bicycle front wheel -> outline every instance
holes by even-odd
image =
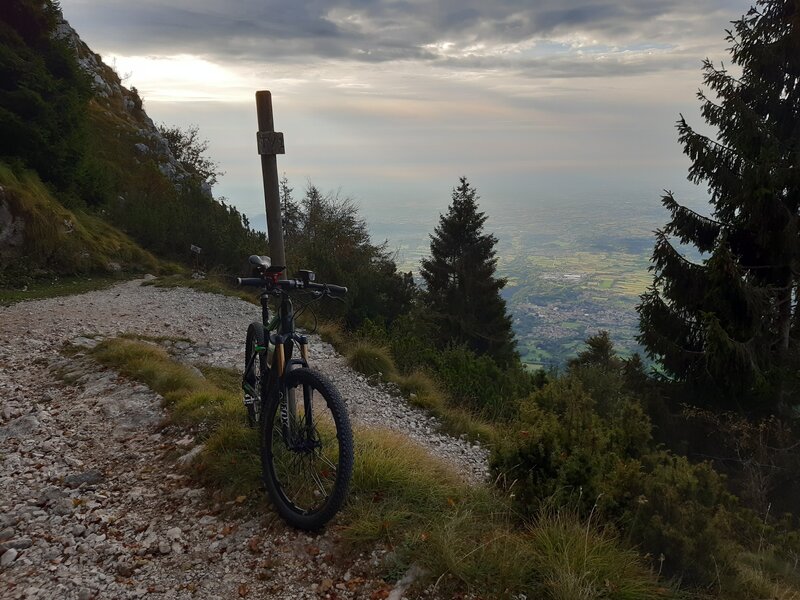
[[[317,530],[326,524],[342,506],[347,494],[353,467],[353,443],[351,427],[345,407],[338,392],[331,382],[319,372],[306,368],[296,368],[285,376],[283,389],[275,396],[264,416],[261,432],[262,473],[266,489],[280,516],[292,526],[306,530]]]

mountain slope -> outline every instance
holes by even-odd
[[[208,178],[174,156],[175,144],[189,143],[188,138],[167,139],[146,113],[136,88],[126,89],[117,74],[83,42],[52,1],[22,0],[0,8],[0,72],[5,76],[0,84],[0,162],[5,192],[0,197],[0,277],[24,273],[63,274],[121,269],[128,270],[152,269],[155,261],[147,252],[169,259],[188,259],[190,244],[202,247],[205,267],[238,265],[241,257],[262,250],[265,242],[264,236],[249,229],[236,209],[214,199]],[[48,225],[44,223],[81,223],[82,234],[72,235],[73,226]],[[54,259],[52,249],[66,246],[67,250]]]

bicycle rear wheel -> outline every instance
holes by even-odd
[[[256,348],[266,348],[266,335],[264,327],[261,323],[254,321],[248,326],[245,348],[245,368],[244,381],[252,390],[252,402],[245,401],[247,413],[248,426],[255,427],[259,423],[262,404],[263,386],[266,379],[268,364],[267,366],[266,351]],[[244,394],[248,395],[247,389]]]
[[[282,393],[274,395],[264,416],[261,432],[262,474],[267,491],[280,516],[292,526],[306,530],[316,530],[325,525],[341,507],[347,495],[353,466],[353,442],[350,422],[339,393],[328,379],[316,371],[306,368],[296,368],[286,375]]]

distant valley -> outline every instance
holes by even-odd
[[[623,355],[641,350],[635,340],[638,324],[635,306],[652,279],[648,269],[653,243],[653,231],[667,220],[656,191],[648,197],[622,199],[608,198],[589,201],[570,198],[525,204],[491,204],[482,201],[481,208],[490,216],[485,227],[498,237],[498,273],[509,280],[503,294],[513,315],[519,350],[525,363],[533,367],[560,367],[580,350],[586,337],[604,329],[609,331],[616,346]],[[398,261],[402,269],[417,272],[420,259],[429,253],[428,235],[433,229],[436,219],[416,222],[406,219],[370,221],[374,238],[388,239],[390,247],[399,248]]]
[[[591,199],[577,195],[523,202],[480,200],[480,208],[489,215],[485,228],[498,238],[498,273],[509,280],[503,293],[513,317],[519,350],[524,362],[534,368],[561,367],[580,350],[586,338],[602,330],[608,330],[617,349],[623,356],[642,351],[635,339],[638,329],[638,316],[635,310],[639,297],[651,283],[652,277],[648,270],[654,239],[653,231],[664,225],[668,216],[660,203],[659,188],[652,191],[616,196],[609,194]],[[400,270],[413,272],[418,283],[419,260],[430,253],[429,236],[438,222],[439,208],[423,203],[408,208],[397,206],[388,208],[373,201],[361,204],[360,211],[367,218],[374,241],[387,240],[389,248],[396,250]],[[692,208],[704,213],[704,203],[691,199],[699,195],[697,190],[684,188],[679,195]],[[250,219],[255,229],[266,230],[265,217],[261,215]]]

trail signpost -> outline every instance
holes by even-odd
[[[277,168],[277,154],[285,154],[283,133],[274,131],[274,124],[271,97],[270,91],[257,91],[256,96],[256,101],[258,124],[257,140],[258,152],[261,157],[263,184],[264,188],[268,238],[271,262],[277,266],[286,266],[286,262],[283,235],[282,216],[280,202],[278,173]]]

